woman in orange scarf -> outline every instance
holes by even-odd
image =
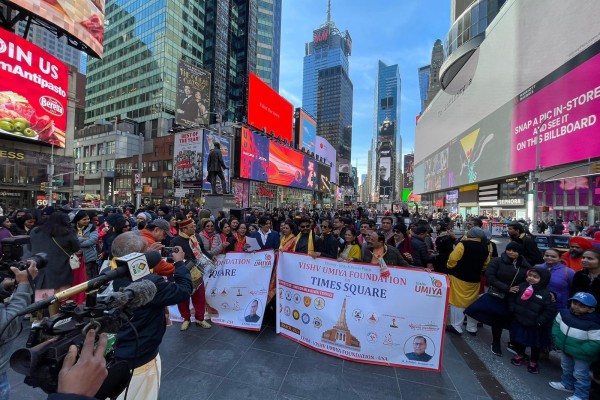
[[[296,242],[295,225],[289,221],[285,221],[280,226],[280,230],[282,234],[280,241],[280,245],[279,250],[282,251],[293,251]]]
[[[236,232],[233,233],[235,240],[233,251],[237,252],[241,252],[251,246],[246,244],[246,240],[247,226],[245,223],[239,223]]]

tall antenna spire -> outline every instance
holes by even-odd
[[[328,26],[331,22],[331,0],[328,0],[327,17],[327,24]]]

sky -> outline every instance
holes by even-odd
[[[349,58],[350,76],[354,86],[352,165],[358,168],[358,176],[367,173],[367,153],[373,136],[375,83],[377,75],[378,59],[389,65],[398,64],[401,78],[401,95],[400,132],[403,142],[403,154],[412,152],[414,147],[415,117],[420,113],[420,98],[418,82],[418,68],[430,63],[433,45],[436,39],[444,40],[450,26],[450,0],[371,0],[367,2],[356,0],[331,0],[331,18],[341,32],[348,30],[352,39],[352,54]],[[280,77],[279,93],[297,107],[302,105],[303,62],[305,43],[312,41],[312,32],[327,20],[327,0],[283,0],[282,19]]]

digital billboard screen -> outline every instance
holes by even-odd
[[[414,167],[414,154],[406,154],[404,157],[404,188],[412,190],[413,189]]]
[[[304,189],[314,189],[316,182],[317,166],[315,160],[305,156],[303,153],[294,150],[286,146],[277,143],[273,141],[269,141],[269,157],[268,182],[274,184]]]
[[[298,143],[300,148],[303,148],[315,154],[316,140],[316,136],[317,128],[316,121],[301,108],[299,111],[299,134]]]
[[[315,153],[324,159],[327,164],[328,162],[331,166],[330,182],[337,183],[337,162],[336,164],[337,153],[335,149],[327,140],[320,136],[317,136],[316,140],[316,144]]]
[[[175,122],[180,125],[184,126],[201,125],[209,125],[210,96],[211,76],[209,72],[180,60],[179,61],[178,67],[177,82],[176,116]]]
[[[318,191],[325,193],[330,193],[331,186],[330,177],[330,173],[331,167],[323,164],[318,164]]]
[[[73,38],[79,41],[88,48],[86,51],[90,55],[102,58],[103,52],[104,28],[105,0],[9,0],[8,3],[34,14],[46,22],[51,24],[65,32]]]
[[[68,85],[68,69],[66,65],[45,51],[9,31],[0,28],[0,135],[21,140],[40,142],[64,148],[67,122]]]
[[[240,165],[240,178],[249,179],[266,182],[269,165],[269,139],[254,132],[249,129],[244,127],[241,134]]]
[[[391,157],[387,156],[385,157],[381,157],[379,161],[379,193],[381,198],[388,198],[391,196],[393,187],[391,181]]]
[[[250,72],[249,81],[248,108],[248,114],[247,123],[261,131],[265,129],[268,133],[273,132],[274,136],[286,140],[290,143],[293,141],[293,105],[286,100],[256,76]]]
[[[393,121],[388,120],[384,120],[380,127],[379,128],[379,134],[380,138],[386,137],[387,138],[393,138],[395,135],[395,122]]]

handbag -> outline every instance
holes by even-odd
[[[76,269],[80,268],[81,265],[79,257],[76,253],[69,255],[69,253],[65,251],[65,249],[56,241],[54,237],[52,239],[57,246],[69,257],[69,264],[72,270],[76,270]]]
[[[487,293],[493,297],[497,298],[498,299],[505,299],[506,295],[506,293],[491,285],[488,288]],[[509,285],[509,289],[513,284],[518,274],[518,267],[516,272],[510,284]]]

